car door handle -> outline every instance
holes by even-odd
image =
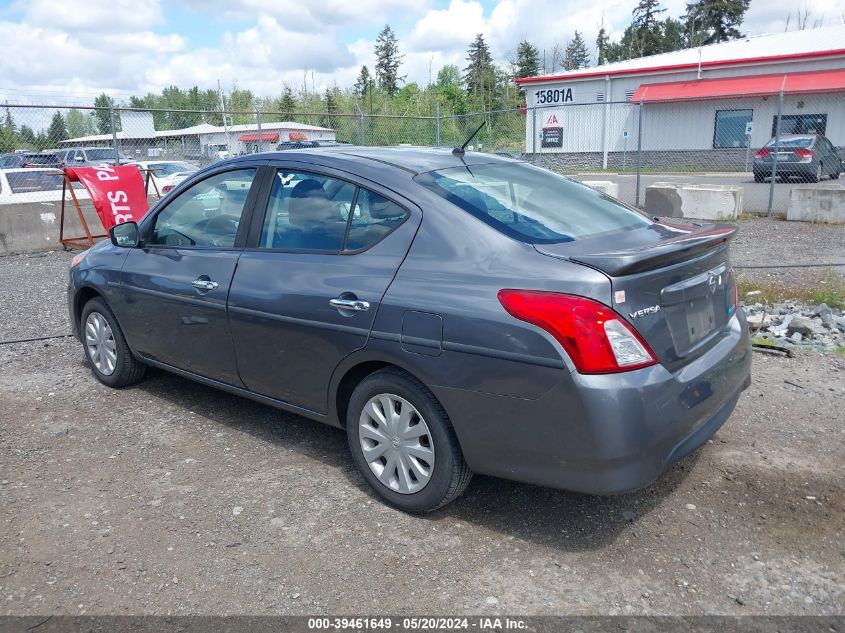
[[[213,290],[217,289],[219,284],[217,282],[205,279],[196,279],[191,284],[194,288],[202,290]]]
[[[343,310],[360,311],[365,311],[369,310],[370,306],[369,302],[356,299],[347,299],[338,297],[330,300],[329,303],[332,307]]]

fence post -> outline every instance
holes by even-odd
[[[770,186],[767,210],[767,216],[771,216],[772,212],[774,192],[777,174],[777,158],[780,145],[781,123],[783,104],[783,90],[779,92],[778,105],[778,109],[776,118],[775,141],[774,152],[772,158],[772,169]]]
[[[531,128],[532,138],[532,164],[536,165],[537,161],[536,156],[537,147],[536,149],[537,133],[537,107],[536,105],[532,107],[532,124]]]
[[[365,120],[363,112],[359,111],[358,117],[359,139],[359,144],[363,146],[366,145],[365,132]]]
[[[258,140],[257,141],[258,150],[259,152],[263,151],[262,123],[262,114],[260,108],[256,107],[257,136]]]
[[[110,119],[110,124],[112,136],[114,153],[115,157],[115,165],[120,165],[120,156],[118,147],[116,126],[115,122],[114,111],[114,106],[110,103],[109,109]]]
[[[640,207],[641,174],[642,152],[643,122],[643,116],[644,104],[642,99],[639,104],[638,121],[637,148],[636,182],[635,206]]]
[[[441,144],[441,123],[440,104],[436,102],[435,117],[435,146],[440,148]]]

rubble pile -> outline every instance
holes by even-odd
[[[797,345],[812,346],[827,350],[831,350],[840,346],[845,346],[845,316],[840,309],[831,307],[823,303],[818,305],[806,304],[791,299],[781,302],[765,304],[747,301],[743,304],[747,317],[750,332],[757,337],[770,340],[777,345]]]

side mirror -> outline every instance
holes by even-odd
[[[109,230],[109,236],[112,244],[119,247],[132,248],[139,246],[140,240],[140,236],[138,226],[135,222],[131,221],[112,226]]]

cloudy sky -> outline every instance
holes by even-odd
[[[262,96],[277,96],[286,83],[295,89],[313,81],[317,89],[329,85],[350,86],[362,64],[373,65],[373,40],[386,22],[397,32],[405,59],[402,73],[424,85],[445,63],[463,65],[467,46],[477,33],[484,33],[498,61],[506,60],[522,37],[550,50],[556,42],[565,44],[576,28],[592,43],[602,18],[617,39],[630,19],[635,0],[319,0],[0,0],[0,99],[13,103],[60,102],[88,103],[103,90],[120,100],[170,85],[216,87],[218,78],[226,90],[235,83]],[[823,19],[826,25],[843,22],[842,0],[753,0],[743,30],[749,34],[784,31],[789,13],[794,26],[798,10],[810,9],[810,22]],[[682,15],[686,0],[663,0],[670,15]]]

